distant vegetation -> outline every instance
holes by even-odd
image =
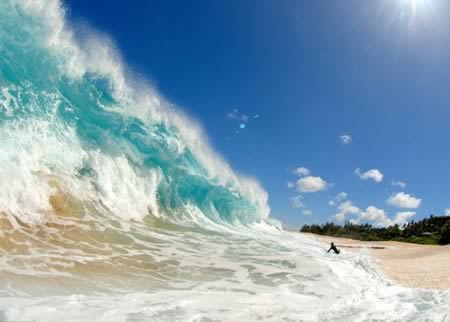
[[[397,225],[381,228],[376,228],[369,224],[354,224],[347,222],[344,226],[336,225],[333,223],[328,223],[320,225],[304,225],[299,231],[323,235],[348,238],[366,241],[397,241],[424,244],[439,244],[441,245],[450,244],[450,217],[437,216],[431,216],[417,222],[412,221],[405,224],[401,227]]]

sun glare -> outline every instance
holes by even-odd
[[[400,7],[402,11],[402,15],[406,15],[409,21],[411,19],[415,20],[416,19],[418,15],[426,14],[426,12],[429,8],[431,4],[429,0],[399,0],[400,2]]]
[[[435,8],[438,1],[434,0],[401,0],[393,1],[389,0],[384,4],[389,4],[391,12],[391,21],[390,25],[404,26],[400,29],[407,29],[410,34],[414,33],[424,25],[429,23],[434,20],[435,12],[437,8]]]
[[[413,14],[416,14],[417,12],[417,10],[421,10],[427,3],[429,1],[425,0],[406,0],[405,2],[409,3],[410,9],[411,9]]]

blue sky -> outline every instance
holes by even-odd
[[[71,1],[65,1],[71,20],[79,26],[86,23],[112,37],[128,65],[137,73],[150,80],[163,95],[202,123],[215,149],[238,171],[257,178],[268,192],[272,215],[291,227],[340,219],[379,224],[401,223],[407,218],[419,219],[430,214],[443,215],[450,204],[450,5],[443,0],[315,1],[220,0],[204,1]]]

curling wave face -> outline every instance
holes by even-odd
[[[324,254],[322,245],[307,237],[281,231],[270,218],[266,192],[252,179],[239,176],[211,149],[199,126],[172,106],[150,87],[128,73],[110,39],[90,31],[76,38],[65,20],[61,2],[54,0],[1,0],[0,8],[0,320],[73,321],[172,321],[302,320],[420,319],[449,320],[447,309],[450,299],[448,292],[409,290],[391,284],[375,271],[367,255],[331,257]]]

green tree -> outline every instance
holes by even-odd
[[[440,233],[439,244],[443,245],[448,244],[450,244],[450,221],[447,221],[444,226],[442,226]]]

